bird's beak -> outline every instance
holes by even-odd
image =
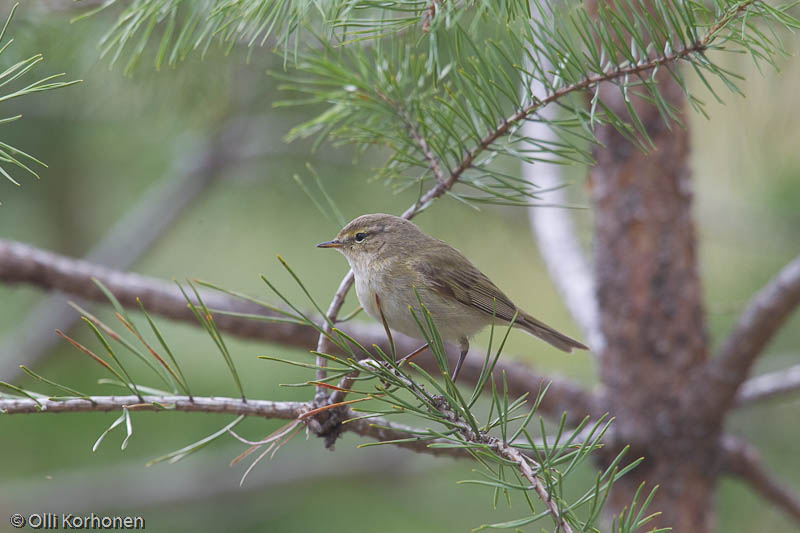
[[[330,241],[329,241],[318,244],[317,245],[318,248],[341,248],[343,244],[343,243],[335,239]]]

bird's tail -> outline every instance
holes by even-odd
[[[528,314],[520,310],[516,321],[514,325],[543,340],[555,347],[561,350],[570,353],[574,348],[588,350],[589,348],[580,342],[565,335],[559,332]]]

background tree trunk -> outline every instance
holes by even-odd
[[[674,125],[669,129],[655,107],[640,100],[633,102],[656,148],[647,155],[610,126],[599,127],[598,138],[603,145],[595,149],[596,164],[590,172],[591,196],[596,217],[594,240],[595,271],[601,328],[607,342],[600,356],[600,370],[606,404],[615,418],[615,444],[631,443],[631,459],[643,456],[646,462],[616,485],[609,511],[618,513],[627,505],[641,482],[657,480],[660,486],[653,508],[664,512],[658,523],[683,533],[712,531],[714,521],[713,498],[718,468],[716,452],[721,423],[706,419],[690,400],[687,378],[704,364],[709,353],[696,252],[696,235],[692,213],[692,180],[688,163],[689,134],[686,128]],[[686,124],[683,92],[663,70],[659,79],[665,99],[679,110],[681,121]],[[601,98],[616,113],[627,116],[625,100],[617,87],[608,85],[601,88]],[[620,449],[613,445],[605,459],[610,459]]]

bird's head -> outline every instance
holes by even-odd
[[[388,246],[390,251],[400,253],[418,244],[424,235],[415,224],[403,218],[386,214],[366,214],[353,220],[345,226],[333,240],[317,244],[321,248],[335,248],[346,256],[351,265],[369,261],[375,258],[380,253],[387,251],[384,247]]]

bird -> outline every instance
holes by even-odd
[[[508,325],[514,319],[513,325],[565,352],[575,349],[588,350],[587,346],[540,321],[520,308],[460,252],[445,242],[426,234],[414,223],[404,218],[388,214],[378,213],[359,216],[347,224],[333,240],[316,244],[320,248],[334,248],[344,255],[353,271],[356,293],[361,306],[369,316],[394,330],[417,339],[425,338],[410,308],[421,318],[420,300],[430,313],[442,340],[460,345],[460,354],[451,379],[455,382],[469,350],[469,339],[494,321],[495,325]],[[415,355],[426,348],[426,344],[409,355]]]

